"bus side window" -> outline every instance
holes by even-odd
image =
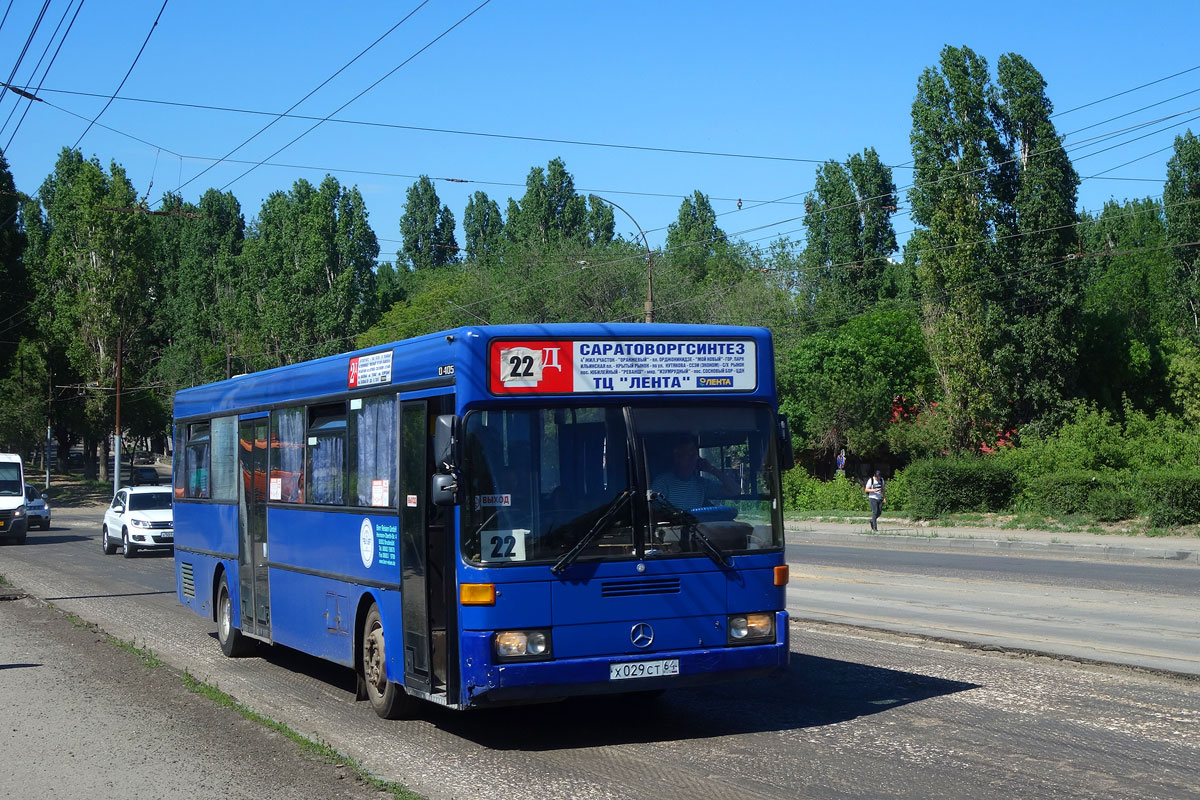
[[[341,505],[345,504],[345,483],[346,411],[344,402],[308,408],[307,465],[308,471],[309,501],[314,504]]]
[[[304,441],[305,415],[302,406],[276,410],[271,413],[270,431],[268,500],[275,502],[304,503]]]
[[[347,454],[348,458],[349,502],[357,506],[394,508],[397,503],[398,490],[397,467],[397,452],[400,445],[395,395],[350,399],[347,433],[348,437]]]
[[[184,455],[185,471],[185,496],[191,498],[206,499],[210,497],[209,465],[210,459],[210,425],[207,421],[188,424],[187,442]]]

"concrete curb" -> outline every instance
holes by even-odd
[[[1149,560],[1164,563],[1200,566],[1200,549],[1179,549],[1168,546],[1156,547],[1144,547],[1117,545],[1003,540],[995,539],[937,536],[908,535],[897,533],[866,534],[862,533],[822,531],[798,528],[786,528],[787,543],[794,544],[806,542],[848,546],[939,551],[970,551],[983,554],[1015,554],[1046,557],[1066,557],[1102,560]]]

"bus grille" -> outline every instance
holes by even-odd
[[[185,562],[181,564],[181,583],[183,596],[191,598],[195,598],[194,569],[191,563]]]
[[[676,578],[649,578],[633,580],[609,581],[601,583],[601,597],[622,597],[648,595],[676,594],[680,592],[680,580]]]

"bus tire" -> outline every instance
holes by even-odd
[[[222,574],[217,594],[216,613],[218,630],[217,631],[218,640],[225,657],[236,658],[250,654],[254,644],[233,625],[233,617],[231,597],[228,587],[226,576]]]
[[[378,716],[385,719],[400,719],[412,716],[418,701],[407,694],[401,686],[387,680],[386,671],[386,652],[381,617],[377,605],[372,603],[364,620],[360,640],[361,655],[360,678],[368,701]]]

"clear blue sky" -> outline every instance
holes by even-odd
[[[1055,2],[964,3],[630,2],[582,3],[571,0],[493,0],[335,116],[339,119],[507,135],[823,161],[873,146],[887,164],[909,162],[910,110],[917,78],[947,44],[970,46],[993,66],[1003,52],[1021,53],[1041,71],[1059,113],[1200,65],[1200,2],[1135,3]],[[659,245],[684,196],[697,188],[711,197],[726,232],[764,246],[779,235],[802,239],[800,198],[812,188],[816,163],[684,154],[483,137],[326,122],[277,155],[270,155],[313,124],[285,118],[233,155],[233,160],[273,162],[239,178],[250,164],[222,163],[181,189],[186,200],[229,183],[250,222],[265,196],[303,177],[317,184],[327,172],[363,191],[384,259],[394,258],[406,188],[426,173],[460,224],[469,193],[483,189],[504,208],[508,197],[520,197],[529,168],[561,156],[582,192],[595,192],[622,205]],[[171,0],[119,96],[279,113],[303,97],[418,6],[420,2],[247,2]],[[73,145],[123,80],[162,5],[162,0],[85,1],[38,94],[58,108],[36,102],[16,129],[27,104],[6,91],[0,104],[0,143],[20,190],[33,194],[51,171],[60,148]],[[1159,196],[1174,135],[1200,127],[1199,69],[1058,117],[1057,128],[1073,142],[1177,114],[1091,148],[1114,148],[1083,159],[1090,149],[1071,150],[1083,177],[1167,148],[1080,186],[1081,207],[1098,210],[1106,199]],[[117,99],[101,117],[79,145],[86,156],[119,162],[151,202],[174,190],[274,118]],[[325,117],[416,53],[478,6],[481,0],[433,0],[292,113]],[[36,86],[80,0],[52,0],[12,83]],[[43,5],[37,0],[17,0],[0,30],[0,80],[7,80]],[[61,19],[63,25],[34,77],[34,68]],[[897,186],[910,183],[911,170],[895,169]],[[901,213],[895,222],[903,240],[911,222]],[[618,213],[618,231],[629,235],[634,227]]]

